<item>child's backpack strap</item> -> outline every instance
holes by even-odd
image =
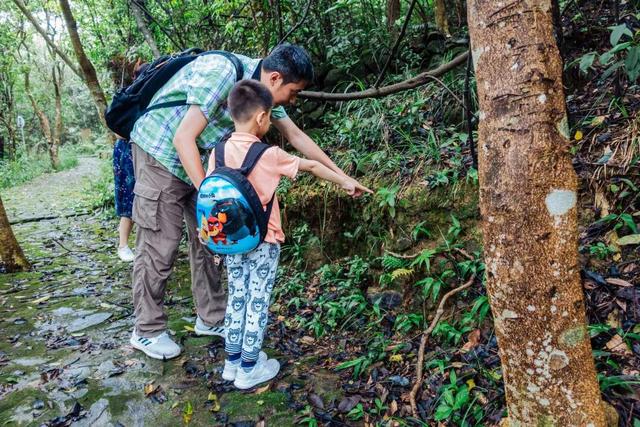
[[[267,144],[261,142],[259,143],[257,142],[252,144],[246,155],[241,167],[240,171],[244,176],[248,176],[256,165],[259,160],[262,156],[271,146]],[[267,225],[271,214],[273,203],[275,198],[276,190],[272,196],[272,197],[267,205],[265,212],[265,216]],[[224,162],[224,156],[223,159]]]
[[[217,143],[214,149],[215,157],[215,167],[217,168],[224,167],[225,165],[225,147],[226,139],[221,140],[218,144]]]

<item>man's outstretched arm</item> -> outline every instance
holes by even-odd
[[[355,192],[354,196],[359,196],[366,192],[372,193],[372,191],[344,173],[318,146],[315,142],[296,125],[289,117],[274,120],[273,124],[290,143],[293,147],[310,160],[315,160],[321,163],[339,175],[347,177],[352,180],[355,188]]]

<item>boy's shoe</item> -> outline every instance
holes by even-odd
[[[279,362],[275,359],[270,359],[266,360],[259,360],[250,372],[246,372],[242,367],[237,370],[234,386],[239,389],[245,390],[272,379],[278,374],[280,367]]]
[[[169,336],[166,331],[155,337],[150,338],[138,336],[134,328],[130,341],[131,345],[135,348],[142,351],[149,357],[162,360],[176,357],[181,353],[181,349]]]
[[[134,260],[135,256],[131,249],[127,246],[123,246],[125,247],[119,247],[117,253],[119,258],[123,261],[127,262],[131,262]]]
[[[198,315],[195,323],[194,330],[197,335],[218,336],[224,338],[225,336],[225,329],[223,325],[210,327],[206,325]]]
[[[240,366],[241,360],[239,359],[234,362],[228,361],[230,360],[225,359],[224,369],[222,374],[222,378],[226,381],[234,381],[236,377],[237,371]],[[262,362],[266,362],[268,358],[265,352],[260,351],[258,358],[258,363]]]

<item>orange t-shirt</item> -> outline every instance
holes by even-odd
[[[265,151],[247,178],[254,188],[265,208],[273,196],[281,177],[284,176],[295,179],[299,168],[300,158],[289,154],[280,148],[275,146]],[[225,145],[225,166],[232,168],[239,168],[252,144],[261,140],[254,135],[247,133],[234,132],[227,141]],[[268,230],[264,241],[272,243],[284,243],[285,237],[282,228],[278,200],[275,196],[268,225]],[[215,169],[215,149],[210,155],[207,176]]]

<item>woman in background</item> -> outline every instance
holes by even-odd
[[[135,255],[128,245],[128,241],[133,227],[132,216],[132,210],[134,193],[133,192],[135,181],[130,141],[118,138],[114,146],[113,157],[113,164],[115,191],[115,206],[116,214],[120,219],[118,230],[119,234],[119,239],[117,253],[118,257],[123,261],[128,262],[133,262]],[[137,62],[133,71],[133,80],[148,67],[149,64]]]

